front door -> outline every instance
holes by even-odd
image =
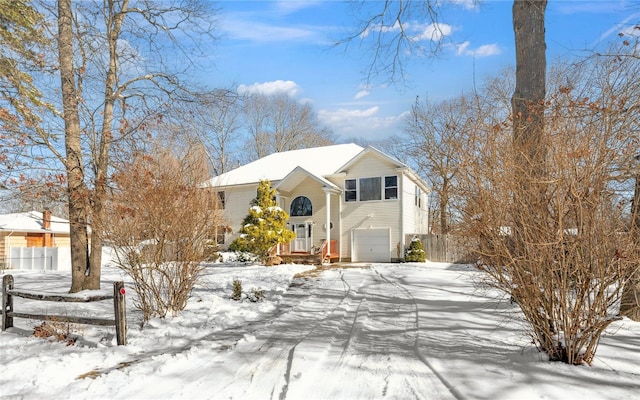
[[[312,226],[310,222],[297,222],[292,225],[293,230],[296,234],[296,238],[291,242],[291,252],[297,252],[306,253],[310,252],[311,246],[311,234]]]

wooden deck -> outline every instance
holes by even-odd
[[[324,263],[331,263],[336,262],[340,259],[337,249],[338,249],[336,240],[331,240],[330,243],[331,253],[328,253],[327,246],[323,244],[320,249],[313,253],[293,252],[289,252],[289,245],[283,245],[280,247],[280,251],[278,255],[282,259],[284,263],[289,263],[321,265]]]

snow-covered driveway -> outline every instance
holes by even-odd
[[[414,298],[402,285],[387,278],[376,267],[363,269],[345,269],[332,274],[325,272],[323,280],[313,280],[290,291],[289,300],[294,300],[293,305],[277,318],[245,337],[233,350],[219,355],[218,368],[210,371],[216,378],[211,388],[222,398],[262,398],[285,399],[322,398],[326,399],[383,398],[414,398],[447,399],[454,397],[419,351],[419,322],[418,307]],[[224,366],[241,366],[238,370]]]
[[[177,315],[150,320],[143,328],[136,324],[141,314],[130,305],[127,317],[129,323],[128,346],[116,346],[113,331],[103,327],[80,326],[78,343],[74,346],[33,337],[33,327],[42,322],[18,319],[15,326],[0,334],[0,399],[169,399],[173,400],[266,399],[312,400],[331,399],[433,399],[506,400],[578,398],[600,400],[635,400],[640,390],[640,323],[624,319],[611,325],[603,335],[594,364],[580,367],[548,362],[530,341],[519,308],[495,291],[477,284],[478,271],[472,266],[438,263],[372,265],[368,267],[331,269],[291,282],[292,276],[311,267],[296,265],[271,266],[224,264],[210,264],[184,311]],[[68,291],[69,276],[62,273],[24,273],[16,274],[16,285],[27,290]],[[240,279],[246,291],[253,287],[265,290],[265,301],[256,303],[230,301],[233,279]],[[110,266],[103,269],[106,289],[121,277],[118,270]],[[109,315],[109,303],[91,305],[92,315]],[[20,310],[35,311],[37,301],[16,304]],[[56,302],[40,312],[61,313]]]

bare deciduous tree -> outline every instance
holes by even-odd
[[[266,156],[273,153],[333,144],[335,140],[334,134],[325,127],[321,126],[310,104],[300,102],[285,93],[269,95],[250,93],[245,100],[244,114],[250,138],[248,146],[250,161]]]
[[[185,35],[181,37],[196,40],[196,36],[209,35],[212,28],[210,10],[201,2],[180,3],[168,2],[152,3],[108,0],[100,3],[83,3],[72,6],[71,0],[60,0],[58,4],[58,48],[65,133],[65,156],[60,152],[52,136],[38,138],[52,153],[56,154],[65,167],[69,197],[69,217],[71,225],[72,292],[99,288],[103,226],[112,145],[124,136],[129,135],[139,127],[130,125],[133,120],[144,123],[145,115],[159,115],[167,99],[180,93],[179,73],[184,66],[170,65],[162,57],[169,49],[184,51],[184,43],[175,40],[174,31],[190,31],[195,36]],[[92,238],[89,249],[88,230],[92,226]],[[137,114],[137,118],[128,118],[130,114]],[[140,43],[148,45],[144,50]]]
[[[405,132],[407,139],[402,148],[406,154],[418,168],[419,172],[430,182],[433,191],[437,197],[437,210],[439,225],[438,233],[448,234],[452,223],[451,203],[456,193],[456,181],[459,170],[463,168],[462,149],[470,132],[478,127],[478,119],[482,117],[477,97],[469,96],[461,96],[454,99],[437,103],[430,103],[426,101],[422,104],[417,102],[412,108],[410,116],[406,120]]]
[[[217,90],[216,92],[200,95],[181,119],[188,121],[192,128],[206,148],[214,175],[220,175],[239,165],[239,154],[243,142],[241,134],[242,120],[242,110],[241,97],[234,92],[227,90]]]
[[[394,1],[386,0],[381,2],[353,1],[353,16],[358,20],[359,26],[353,33],[338,41],[337,45],[348,45],[355,41],[368,47],[371,57],[366,74],[367,81],[382,79],[392,82],[404,82],[406,76],[405,67],[412,59],[429,58],[439,55],[451,27],[440,21],[440,16],[443,3],[437,0]]]

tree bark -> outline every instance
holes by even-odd
[[[548,0],[515,0],[513,6],[513,23],[515,38],[516,60],[516,86],[512,98],[514,142],[522,164],[523,172],[529,172],[535,176],[544,172],[544,161],[545,153],[542,141],[544,130],[544,104],[546,93],[546,72],[545,11]]]
[[[623,289],[620,308],[620,315],[626,316],[635,321],[640,321],[640,269],[636,269],[627,280]],[[635,187],[634,196],[632,201],[631,218],[631,223],[630,230],[637,245],[640,245],[640,172],[638,172],[635,178]]]
[[[106,32],[109,49],[109,64],[106,72],[105,89],[105,102],[103,108],[103,118],[99,148],[94,161],[95,175],[95,186],[92,201],[92,213],[91,217],[92,235],[90,258],[90,268],[88,276],[88,283],[97,290],[100,286],[102,243],[104,234],[103,224],[106,218],[105,204],[107,195],[107,177],[109,162],[109,151],[112,140],[112,130],[114,115],[114,105],[117,98],[117,87],[118,55],[117,43],[120,35],[122,23],[127,11],[128,0],[122,2],[120,10],[115,10],[114,1],[110,0],[104,3],[108,7],[105,14],[107,23]]]
[[[511,100],[513,117],[513,144],[516,187],[513,194],[514,206],[512,211],[513,223],[514,256],[527,258],[528,248],[526,244],[531,239],[525,237],[527,232],[536,231],[547,223],[548,211],[544,201],[546,188],[544,176],[546,169],[545,163],[546,152],[544,140],[544,105],[546,93],[546,76],[545,11],[548,0],[515,0],[513,4],[513,26],[515,37],[516,61],[516,86]]]
[[[89,267],[88,234],[88,224],[87,215],[89,207],[89,192],[84,180],[84,172],[80,134],[81,130],[78,109],[78,96],[75,81],[73,58],[73,37],[71,0],[59,0],[58,5],[58,47],[65,132],[65,143],[66,153],[65,164],[67,175],[68,200],[70,228],[72,283],[70,292],[74,293],[86,289],[86,278]]]

